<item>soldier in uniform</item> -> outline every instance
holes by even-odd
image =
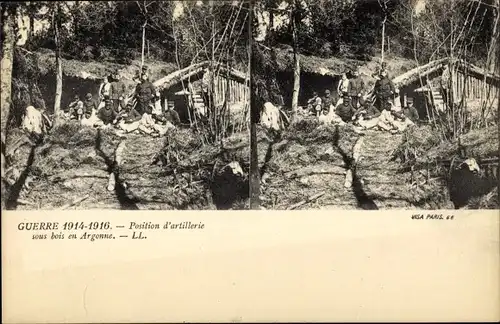
[[[118,72],[115,72],[113,79],[110,86],[110,97],[113,102],[113,106],[114,110],[118,112],[124,108],[125,108],[124,99],[126,95],[126,88],[125,84],[121,80]]]
[[[136,109],[141,115],[145,113],[150,114],[152,113],[152,109],[150,105],[156,96],[156,91],[147,74],[143,73],[141,76],[141,83],[138,84],[135,91],[135,96],[137,103]]]
[[[389,104],[392,100],[393,96],[396,91],[395,87],[391,80],[389,79],[386,71],[382,70],[380,75],[380,79],[376,81],[375,86],[375,93],[378,105],[379,111],[385,110],[389,110],[392,108]]]
[[[349,91],[349,95],[351,99],[351,102],[354,108],[358,109],[358,103],[363,104],[360,101],[365,86],[363,80],[359,77],[359,73],[356,69],[353,73],[353,77],[350,81]]]

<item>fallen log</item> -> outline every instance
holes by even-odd
[[[292,210],[297,208],[307,203],[312,202],[324,195],[326,194],[326,190],[322,192],[317,194],[310,197],[305,200],[299,202],[287,208],[287,210]]]

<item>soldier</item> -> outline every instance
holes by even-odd
[[[152,109],[150,106],[151,102],[155,99],[156,95],[156,91],[153,84],[149,80],[149,76],[144,72],[141,76],[141,83],[137,85],[135,92],[135,96],[137,100],[137,105],[136,109],[141,115],[145,113],[150,114],[152,113]]]
[[[316,91],[313,92],[313,96],[312,98],[308,100],[308,105],[309,111],[313,112],[318,118],[321,114],[322,105],[321,104],[321,99]]]
[[[88,119],[89,118],[95,113],[97,112],[97,105],[95,101],[94,101],[91,93],[87,93],[85,99],[84,103],[83,101],[84,118]]]
[[[99,92],[100,101],[102,102],[107,98],[105,97],[109,97],[110,93],[110,89],[111,83],[110,85],[111,79],[111,74],[110,76],[106,76],[103,80],[103,83],[100,85]]]
[[[113,106],[114,110],[118,112],[121,110],[125,107],[124,100],[125,95],[126,97],[126,89],[125,84],[121,80],[118,72],[115,72],[110,88],[110,97],[113,102]]]
[[[351,99],[351,102],[354,108],[357,109],[360,102],[361,97],[364,90],[364,85],[365,87],[363,80],[359,77],[359,73],[356,69],[353,73],[353,78],[348,82],[350,83],[349,90],[349,95]]]
[[[350,84],[350,80],[347,77],[347,73],[343,73],[342,76],[342,77],[337,87],[337,92],[340,97],[345,97],[343,96],[349,93]]]
[[[328,113],[333,110],[334,104],[334,98],[330,95],[330,91],[327,89],[326,91],[325,89],[325,94],[321,101],[323,109],[324,112]]]
[[[396,90],[394,85],[390,79],[389,79],[385,70],[381,70],[380,79],[376,81],[375,86],[375,94],[377,99],[378,107],[379,111],[386,110],[390,110],[391,106],[388,103],[392,101],[392,98]]]
[[[68,112],[70,120],[71,119],[75,118],[80,119],[79,116],[81,116],[83,113],[83,103],[80,99],[78,95],[76,95],[75,94],[74,99],[69,105]]]
[[[141,69],[140,73],[139,71],[133,79],[133,81],[138,82],[136,83],[141,83],[141,75],[144,74],[148,74],[148,68],[145,64]]]
[[[181,123],[179,115],[176,111],[169,106],[167,104],[166,110],[164,114],[166,120],[176,126],[180,124]]]
[[[338,105],[336,109],[336,114],[346,123],[351,122],[352,118],[356,112],[356,110],[352,105],[350,100],[350,96],[346,94],[347,95],[344,95],[342,104]]]
[[[110,98],[105,101],[105,106],[99,110],[98,115],[99,119],[106,125],[113,123],[116,118],[119,114],[114,110],[113,106],[113,102]]]
[[[365,129],[369,129],[374,127],[378,125],[379,120],[380,112],[376,107],[367,100],[363,104],[356,112],[353,118],[355,124],[357,124]]]
[[[414,123],[417,123],[419,120],[419,114],[417,110],[414,106],[413,104],[413,100],[408,100],[407,102],[407,106],[403,108],[403,114]]]
[[[443,67],[444,69],[441,78],[441,89],[443,98],[446,106],[450,106],[449,97],[449,91],[448,91],[450,79],[450,71],[448,65],[444,64],[443,63]]]

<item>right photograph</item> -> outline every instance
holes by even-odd
[[[327,0],[317,1],[303,0],[277,1],[270,0],[254,2],[251,54],[251,162],[251,209],[288,210],[313,209],[402,209],[425,210],[448,209],[499,209],[498,166],[499,157],[498,114],[500,85],[499,56],[499,0],[470,1],[462,0],[372,0]]]

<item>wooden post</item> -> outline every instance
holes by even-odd
[[[476,99],[480,98],[481,96],[480,80],[476,78],[475,79],[475,95]]]
[[[467,78],[467,97],[472,98],[473,98],[471,92],[471,83],[470,85],[471,80],[471,76],[469,75]]]
[[[473,98],[476,98],[476,81],[475,77],[472,77],[472,94]]]
[[[457,72],[457,84],[458,88],[457,93],[458,98],[456,99],[460,100],[459,98],[463,97],[462,96],[462,74],[459,72]]]

